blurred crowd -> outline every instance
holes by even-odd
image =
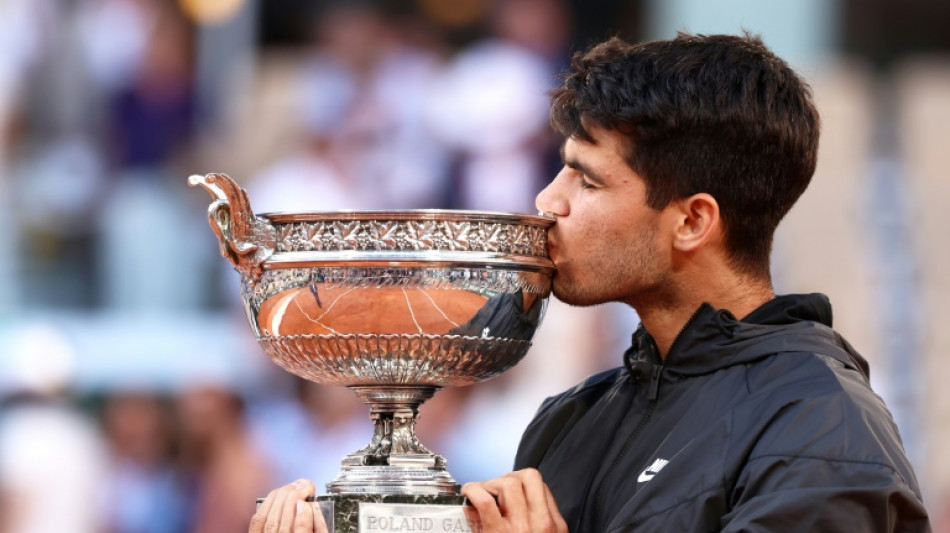
[[[0,279],[6,281],[0,291],[0,533],[229,533],[245,530],[256,499],[279,485],[307,476],[320,487],[333,479],[342,457],[367,443],[372,429],[367,410],[349,390],[300,381],[270,363],[255,343],[238,300],[239,282],[207,225],[208,195],[186,187],[187,175],[225,171],[247,189],[253,211],[444,208],[534,213],[534,196],[560,166],[556,139],[547,125],[547,95],[572,51],[609,36],[669,38],[677,29],[704,31],[706,19],[721,31],[759,30],[780,55],[802,60],[823,117],[822,150],[815,182],[780,229],[774,272],[779,291],[827,291],[836,305],[836,325],[872,362],[872,376],[895,413],[912,460],[933,491],[933,516],[944,516],[939,497],[950,492],[950,462],[943,450],[950,439],[950,394],[945,393],[946,305],[936,294],[948,287],[950,256],[938,243],[944,234],[950,75],[946,60],[907,62],[911,52],[948,51],[946,3],[929,0],[837,0],[833,2],[699,2],[683,0],[0,0]],[[422,406],[418,433],[423,444],[446,457],[458,482],[494,477],[508,471],[522,430],[543,398],[619,361],[638,318],[620,304],[577,310],[553,300],[526,360],[501,377],[471,387],[442,390]],[[838,54],[858,56],[857,63],[835,63]]]
[[[236,276],[221,257],[203,216],[209,199],[184,185],[188,174],[226,170],[248,190],[254,211],[439,208],[534,212],[534,195],[558,168],[557,142],[547,127],[547,92],[567,59],[572,30],[568,5],[560,0],[528,0],[441,2],[323,2],[303,13],[310,40],[278,51],[294,59],[276,75],[266,64],[266,50],[256,50],[243,72],[208,67],[230,57],[213,53],[224,22],[201,18],[254,13],[254,2],[204,2],[219,12],[202,13],[199,2],[140,0],[0,0],[0,227],[0,279],[0,345],[4,371],[0,381],[0,533],[231,533],[245,529],[256,499],[278,485],[306,476],[321,485],[333,479],[342,457],[368,443],[372,429],[367,410],[348,390],[302,382],[264,361],[239,311]],[[450,470],[459,482],[497,476],[509,469],[519,435],[542,398],[615,361],[636,321],[630,311],[580,313],[553,301],[529,359],[505,376],[472,388],[443,390],[424,406],[418,432],[425,445],[448,457]],[[213,330],[240,338],[232,366],[249,365],[241,380],[227,371],[181,371],[182,380],[156,379],[162,361],[134,367],[137,350],[196,362],[212,355],[168,345],[183,314],[199,326],[209,316],[226,316],[233,327]],[[255,107],[242,98],[265,84],[276,85],[285,116],[278,143],[256,162],[242,156],[273,117],[263,117],[240,135],[228,132],[235,106]],[[59,329],[40,324],[28,335],[20,326],[37,316],[68,323],[84,315],[103,317],[74,327],[93,339],[81,350]],[[90,378],[85,359],[125,350],[128,358],[99,366],[130,366],[108,379]],[[157,336],[139,329],[160,323],[173,324]],[[5,323],[21,328],[4,336]],[[530,380],[546,388],[517,386]]]

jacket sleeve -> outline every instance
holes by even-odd
[[[926,511],[917,495],[891,466],[872,462],[834,460],[816,457],[774,455],[758,457],[749,461],[736,489],[741,494],[729,513],[723,516],[723,532],[760,532],[835,531],[886,532],[894,531],[929,532],[930,528]]]
[[[930,531],[927,513],[922,503],[914,472],[904,453],[896,426],[880,399],[856,379],[850,383],[843,381],[839,392],[794,401],[774,410],[762,405],[758,413],[768,413],[756,436],[733,452],[743,456],[735,461],[741,465],[730,484],[728,512],[722,517],[723,530],[731,532],[790,531],[859,531],[863,532]]]

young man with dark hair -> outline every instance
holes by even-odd
[[[615,38],[576,55],[561,87],[552,94],[552,123],[565,137],[562,170],[536,200],[539,209],[557,218],[549,234],[549,249],[555,265],[554,294],[564,302],[583,306],[618,300],[635,307],[642,321],[620,367],[595,376],[544,403],[524,434],[512,474],[463,487],[487,531],[929,531],[928,518],[896,428],[883,402],[869,388],[867,363],[831,327],[831,306],[823,294],[775,296],[768,271],[774,229],[811,181],[817,155],[819,120],[807,85],[755,37],[678,35],[677,39],[630,45]],[[307,483],[275,492],[284,505],[257,519],[258,529],[313,491]],[[313,518],[308,515],[298,531],[308,531]]]

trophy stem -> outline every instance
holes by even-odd
[[[367,446],[345,457],[342,462],[343,468],[335,480],[328,485],[329,493],[367,493],[432,494],[458,494],[459,486],[445,469],[446,463],[444,457],[435,454],[419,442],[415,434],[415,427],[419,406],[434,395],[438,388],[430,386],[355,386],[350,387],[363,402],[370,406],[370,418],[374,424],[374,435]]]
[[[421,444],[415,434],[415,425],[418,418],[418,408],[423,402],[432,397],[437,389],[433,387],[350,387],[370,407],[370,418],[374,424],[374,436],[367,446],[344,459],[344,465],[427,467],[445,468],[445,459],[438,456]]]

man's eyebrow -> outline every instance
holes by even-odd
[[[589,181],[602,186],[606,185],[606,181],[597,173],[593,171],[590,167],[579,161],[567,158],[564,149],[565,143],[561,143],[559,150],[560,157],[564,165],[568,167],[579,171],[587,177]]]

